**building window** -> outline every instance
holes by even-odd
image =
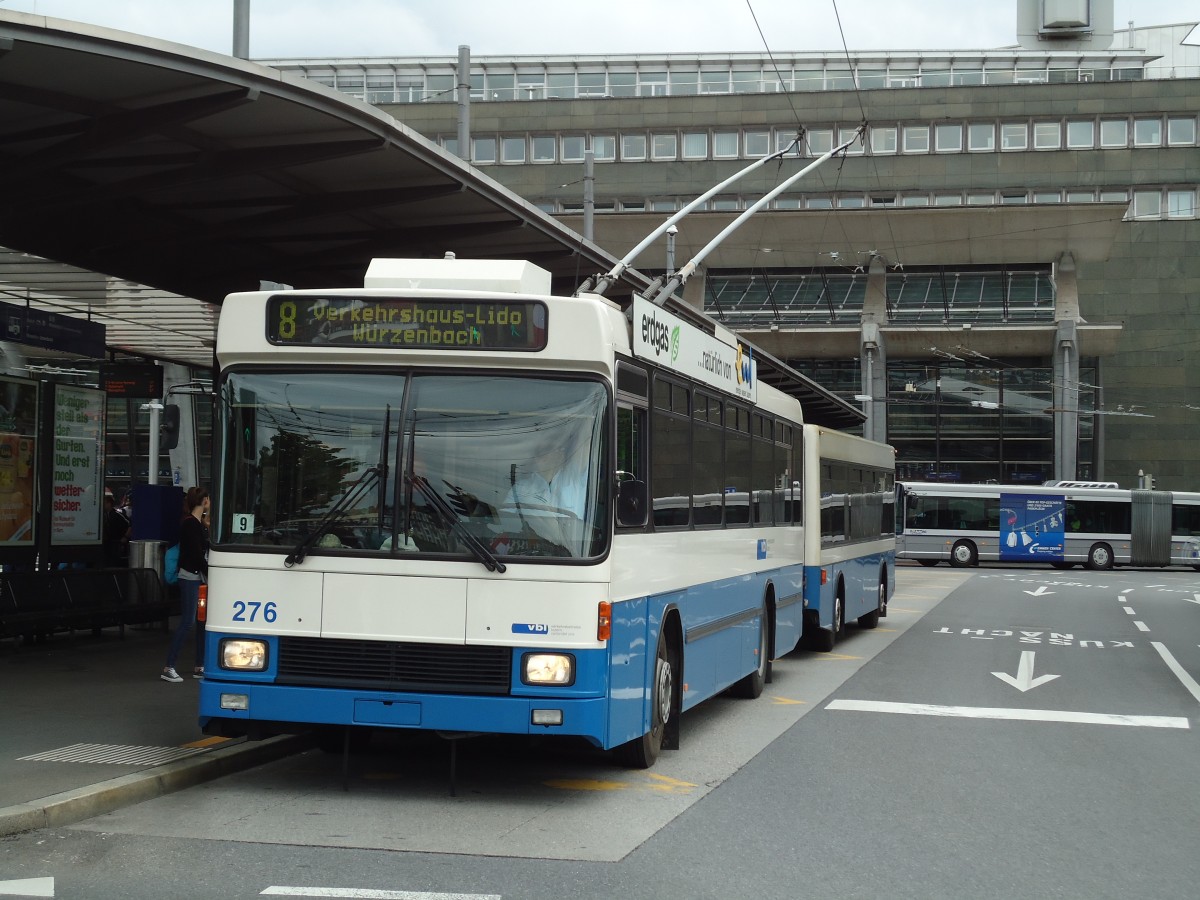
[[[532,139],[532,162],[555,162],[557,142],[556,137],[551,135],[535,135]]]
[[[708,159],[708,134],[704,132],[689,132],[683,134],[682,143],[683,159]]]
[[[774,202],[774,208],[782,210],[795,210],[801,208],[801,200],[797,197],[779,197]]]
[[[1062,197],[1060,192],[1037,191],[1033,195],[1033,202],[1036,204],[1054,204],[1062,202]]]
[[[963,198],[961,194],[936,194],[934,198],[934,205],[939,207],[954,206],[961,206],[963,203]]]
[[[968,127],[968,149],[972,151],[995,151],[995,126],[990,123],[970,123]]]
[[[854,140],[845,151],[848,155],[862,155],[865,151],[865,147],[862,139],[856,139],[856,129],[839,129],[838,134],[838,146]]]
[[[472,140],[472,162],[476,164],[486,164],[496,162],[497,148],[497,143],[495,137],[477,137]]]
[[[929,197],[926,195],[908,195],[901,198],[901,205],[905,207],[924,207],[929,206]]]
[[[604,72],[594,73],[586,73],[582,72],[577,75],[578,86],[576,96],[580,98],[603,98],[606,94],[606,76]]]
[[[526,140],[522,137],[506,137],[502,139],[501,145],[502,161],[506,163],[524,163],[526,160]]]
[[[977,206],[988,205],[993,205],[995,201],[995,195],[992,193],[967,193],[967,205]]]
[[[962,126],[958,124],[938,124],[935,131],[937,152],[960,152],[963,147],[963,141]]]
[[[1028,149],[1028,123],[1005,123],[1001,125],[1001,150],[1006,151],[1022,151]]]
[[[1133,210],[1133,218],[1138,219],[1159,219],[1162,214],[1162,191],[1134,191]]]
[[[760,158],[770,153],[770,136],[769,132],[745,132],[744,137],[745,154],[749,158]]]
[[[1190,146],[1196,144],[1196,118],[1167,118],[1167,141],[1169,146]]]
[[[1027,194],[1022,192],[1001,192],[1001,203],[1004,205],[1022,205],[1028,202]]]
[[[1127,190],[1110,190],[1108,191],[1101,191],[1099,197],[1100,202],[1128,202],[1129,196]]]
[[[1128,143],[1128,122],[1124,120],[1101,120],[1100,125],[1100,144],[1102,148],[1125,148]]]
[[[807,134],[808,153],[812,156],[818,156],[830,152],[833,148],[833,129],[812,129]],[[781,131],[780,138],[786,136]],[[787,139],[791,140],[791,135],[787,134]],[[780,147],[782,150],[783,143]]]
[[[621,158],[625,161],[640,161],[646,159],[647,145],[647,139],[645,134],[622,134],[621,139]]]
[[[1162,121],[1158,119],[1139,119],[1134,121],[1134,147],[1157,147],[1162,145]]]
[[[837,204],[838,208],[865,208],[865,201],[862,196],[844,196],[838,198]]]
[[[591,139],[594,158],[597,161],[613,161],[616,157],[616,138],[612,135],[593,135]]]
[[[732,70],[732,88],[734,93],[756,93],[762,90],[761,71],[757,70]]]
[[[739,136],[737,132],[718,132],[713,134],[713,155],[714,159],[733,158],[738,157]]]
[[[930,150],[929,139],[929,126],[907,126],[903,128],[904,153],[926,153]]]
[[[1196,218],[1196,192],[1192,190],[1167,190],[1167,218]]]
[[[806,208],[811,209],[829,209],[833,208],[833,204],[831,198],[827,197],[810,197],[806,199]]]
[[[1061,125],[1057,122],[1041,122],[1034,123],[1033,130],[1034,150],[1055,150],[1061,148]]]
[[[652,135],[652,159],[657,160],[675,160],[678,156],[678,136],[673,133],[660,133]]]
[[[665,96],[667,92],[667,72],[639,72],[638,96]]]
[[[673,71],[669,73],[670,94],[673,96],[694,95],[698,93],[698,71]]]
[[[613,97],[633,97],[637,95],[637,74],[632,72],[620,73],[609,72],[609,94]]]
[[[700,94],[723,94],[730,93],[730,73],[728,69],[708,70],[700,72]]]
[[[573,99],[575,95],[575,73],[559,74],[550,74],[548,77],[546,93],[547,97],[561,99]]]
[[[1089,203],[1094,202],[1095,197],[1093,192],[1089,191],[1068,191],[1066,197],[1067,203]]]
[[[1067,149],[1090,149],[1094,147],[1094,137],[1095,123],[1089,120],[1083,121],[1071,121],[1066,124]]]
[[[893,154],[897,152],[897,127],[872,127],[870,131],[871,149],[873,154]]]
[[[561,158],[563,162],[577,162],[584,160],[584,153],[586,146],[586,140],[584,136],[580,135],[564,135],[561,139]]]

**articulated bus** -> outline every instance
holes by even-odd
[[[829,645],[849,614],[870,627],[884,611],[894,578],[894,531],[880,541],[878,522],[892,493],[891,449],[805,425],[799,401],[757,380],[756,361],[729,331],[709,333],[638,296],[631,317],[601,295],[550,296],[550,274],[524,261],[374,260],[363,288],[234,294],[223,305],[217,337],[217,511],[210,557],[205,675],[200,688],[200,723],[207,734],[259,737],[312,729],[333,748],[375,728],[579,736],[631,766],[651,766],[662,749],[678,747],[680,713],[725,690],[753,699],[770,679],[772,659],[796,648],[807,626],[817,644]]]
[[[1149,490],[1127,490],[1062,483],[1052,486],[977,484],[900,483],[897,488],[897,559],[914,559],[929,567],[943,560],[957,567],[975,566],[981,561],[1043,562],[1062,569],[1081,564],[1090,569],[1105,570],[1117,565],[1156,567],[1186,564],[1200,570],[1200,494]]]

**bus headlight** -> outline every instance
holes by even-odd
[[[262,671],[266,668],[267,660],[267,642],[260,640],[236,639],[227,639],[220,642],[220,662],[223,669],[246,671]]]
[[[568,654],[546,653],[533,653],[525,655],[523,662],[523,682],[532,685],[557,685],[570,686],[574,680],[574,658]]]

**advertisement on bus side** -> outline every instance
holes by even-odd
[[[1043,561],[1063,559],[1065,542],[1065,497],[1060,495],[1042,496],[1002,493],[1000,497],[1000,560],[1005,561]]]

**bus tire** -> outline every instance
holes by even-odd
[[[832,652],[844,628],[844,603],[843,590],[840,584],[835,596],[833,613],[832,628],[828,629],[819,628],[814,631],[813,642],[814,649],[820,652]]]
[[[1064,570],[1071,569],[1075,564],[1071,562],[1061,561],[1052,561],[1051,566],[1055,568]]]
[[[978,552],[976,546],[970,541],[964,540],[960,540],[953,545],[950,557],[950,562],[953,567],[975,567],[978,563]]]
[[[921,565],[927,567],[932,567],[938,565],[938,560],[934,559],[918,559],[917,562]]]
[[[1105,543],[1098,543],[1093,545],[1088,552],[1087,560],[1085,564],[1086,568],[1093,570],[1110,570],[1113,566],[1113,555],[1111,547]]]
[[[886,570],[882,570],[878,591],[877,605],[875,609],[857,619],[859,627],[866,629],[873,629],[877,627],[881,617],[886,616],[887,596],[887,587]]]
[[[760,617],[759,641],[757,653],[758,661],[757,669],[733,684],[730,692],[733,696],[745,699],[755,699],[761,695],[765,685],[770,682],[771,670],[771,651],[773,630],[771,620],[769,602],[765,602]]]
[[[665,626],[660,632],[656,654],[655,673],[651,686],[651,729],[643,735],[614,748],[613,755],[620,764],[630,768],[646,769],[651,767],[658,758],[663,747],[664,737],[676,709],[675,694],[676,689],[675,654],[670,651]]]

